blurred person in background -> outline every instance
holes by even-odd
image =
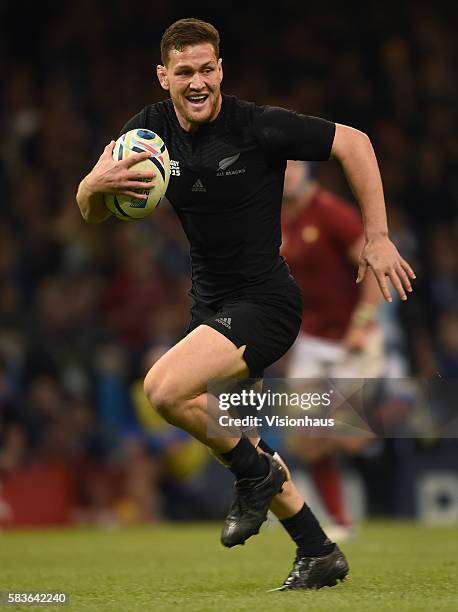
[[[360,213],[353,204],[324,188],[315,178],[312,163],[288,160],[283,195],[283,234],[281,251],[301,288],[303,296],[302,330],[286,357],[286,375],[290,378],[314,379],[339,378],[360,379],[381,377],[385,371],[384,337],[377,319],[382,297],[377,281],[370,270],[362,283],[356,284],[359,260],[364,246],[364,229]],[[341,452],[362,452],[371,441],[369,437],[348,437],[310,438],[294,440],[294,453],[306,460],[311,477],[326,511],[333,524],[327,527],[327,532],[335,541],[343,541],[352,534],[352,519],[347,512],[337,454]]]
[[[137,128],[148,128],[163,136],[172,159],[179,162],[180,173],[171,177],[167,195],[178,214],[190,241],[193,272],[193,317],[186,336],[155,363],[145,378],[145,390],[151,403],[169,423],[185,429],[223,459],[237,479],[234,498],[223,528],[222,543],[229,547],[240,544],[259,531],[270,505],[299,549],[293,569],[280,589],[330,587],[349,572],[344,555],[328,538],[270,447],[261,446],[267,452],[258,453],[254,445],[237,430],[228,437],[209,437],[207,429],[208,410],[207,381],[220,378],[262,378],[264,370],[283,355],[295,339],[299,329],[301,310],[300,291],[279,253],[281,230],[280,215],[283,180],[287,159],[339,160],[362,208],[367,239],[361,256],[358,281],[362,281],[369,265],[373,269],[385,299],[391,301],[388,279],[405,301],[414,272],[389,239],[382,186],[377,161],[368,136],[352,128],[279,108],[258,106],[221,93],[222,61],[219,55],[219,32],[210,24],[194,19],[178,20],[167,29],[161,41],[162,63],[156,68],[160,85],[172,98],[146,107],[126,123],[120,133]],[[104,203],[104,193],[142,197],[134,190],[152,187],[145,179],[154,179],[154,174],[131,169],[135,162],[148,158],[148,152],[130,156],[126,161],[113,161],[113,140],[78,187],[77,203],[86,222],[100,223],[111,216]],[[213,200],[218,199],[218,215]]]

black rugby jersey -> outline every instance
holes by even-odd
[[[158,133],[167,145],[171,162],[171,176],[166,196],[178,215],[190,244],[192,279],[191,295],[196,302],[209,304],[221,302],[230,297],[256,295],[279,292],[290,277],[288,265],[279,254],[281,243],[281,207],[285,168],[288,159],[317,161],[329,159],[335,131],[335,124],[319,118],[304,115],[278,107],[260,106],[241,100],[234,96],[223,95],[222,110],[213,122],[203,124],[193,133],[187,132],[180,126],[170,99],[147,106],[125,124],[120,133],[136,128],[146,128]]]

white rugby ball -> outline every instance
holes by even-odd
[[[170,177],[170,161],[167,148],[161,137],[151,130],[141,128],[131,130],[121,135],[116,141],[113,153],[113,160],[122,160],[133,154],[146,151],[150,152],[150,157],[134,165],[129,169],[144,171],[155,170],[154,186],[149,190],[134,190],[148,195],[148,199],[136,199],[123,195],[104,194],[106,207],[119,219],[127,221],[141,219],[149,215],[158,205],[166,193]]]

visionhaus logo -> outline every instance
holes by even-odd
[[[218,425],[224,428],[231,427],[254,428],[264,427],[283,428],[306,428],[310,427],[317,428],[331,428],[335,426],[335,418],[324,418],[305,416],[297,417],[273,415],[266,414],[259,416],[247,415],[243,417],[232,417],[227,414],[222,414],[218,420]]]

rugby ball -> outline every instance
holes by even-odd
[[[150,157],[133,165],[130,169],[145,171],[155,170],[154,187],[149,190],[134,190],[148,195],[148,199],[135,199],[128,196],[117,194],[105,194],[104,198],[107,208],[119,219],[126,221],[141,219],[149,215],[158,205],[166,193],[170,177],[170,161],[167,148],[161,137],[153,131],[146,129],[133,129],[121,135],[116,141],[113,151],[113,159],[118,161],[123,160],[133,154],[146,151],[150,153]]]

